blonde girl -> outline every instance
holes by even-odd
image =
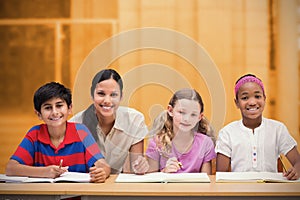
[[[149,171],[160,171],[170,173],[195,172],[206,172],[207,174],[211,174],[211,162],[216,156],[214,149],[214,142],[207,134],[210,130],[208,122],[204,117],[203,113],[204,109],[204,105],[201,97],[197,91],[193,89],[181,89],[174,94],[170,101],[166,111],[161,114],[155,121],[151,133],[154,133],[154,137],[150,139],[146,152],[149,164]]]

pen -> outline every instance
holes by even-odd
[[[63,161],[63,159],[60,159],[59,169],[63,168],[62,167]]]

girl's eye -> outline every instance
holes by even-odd
[[[197,116],[197,114],[193,114],[190,116],[195,117]]]
[[[241,100],[247,100],[249,98],[247,96],[243,96],[242,98],[241,96]]]
[[[255,98],[259,99],[263,97],[261,95],[257,95],[256,94]]]

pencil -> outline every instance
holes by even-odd
[[[287,172],[292,166],[288,159],[287,159],[285,155],[281,154],[280,155],[280,160],[281,160],[284,171]]]
[[[161,149],[157,148],[158,153],[159,151],[160,156],[165,157],[163,158],[169,159],[170,157],[164,154],[164,153]],[[178,162],[177,163],[181,170],[183,168],[183,164],[179,161],[179,157],[178,160]]]
[[[63,160],[64,159],[60,159],[59,168],[61,169],[62,168]]]
[[[180,167],[182,170],[183,166],[181,162],[178,162],[179,167]]]

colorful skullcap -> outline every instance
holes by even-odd
[[[251,74],[247,75],[246,75],[237,81],[235,87],[234,92],[235,90],[235,94],[237,97],[237,94],[241,86],[248,82],[254,82],[258,84],[262,89],[264,95],[265,95],[264,86],[261,80],[255,76]]]

